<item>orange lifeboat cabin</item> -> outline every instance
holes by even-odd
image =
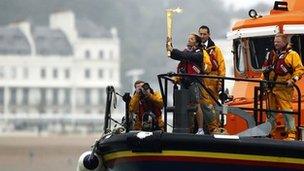
[[[262,72],[262,65],[268,52],[273,49],[273,44],[274,34],[281,33],[287,34],[292,45],[292,49],[296,51],[302,58],[302,64],[304,61],[304,0],[288,0],[286,1],[275,2],[274,6],[269,15],[263,16],[258,15],[254,10],[250,10],[249,13],[250,18],[236,22],[233,27],[231,32],[227,34],[228,38],[233,40],[233,44],[234,74],[236,78],[251,79],[260,79]],[[255,89],[258,85],[258,83],[247,82],[243,81],[235,81],[234,86],[231,93],[234,97],[232,101],[227,104],[231,106],[247,108],[253,108],[263,105],[265,109],[265,104],[254,104],[254,97]],[[295,117],[298,128],[298,132],[300,133],[304,124],[304,109],[300,107],[304,105],[304,99],[300,94],[304,94],[304,79],[302,79],[296,83],[301,93],[294,93],[293,106],[294,112],[298,112]],[[225,127],[230,134],[236,134],[248,128],[248,124],[241,117],[228,113],[226,119],[226,123]],[[277,128],[275,131],[275,138],[281,139],[284,138],[285,123],[281,114],[279,114],[277,120]],[[259,123],[265,122],[267,113],[254,110],[250,113],[255,114],[256,121]]]

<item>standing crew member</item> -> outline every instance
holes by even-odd
[[[265,78],[271,81],[280,82],[286,82],[288,85],[281,85],[277,84],[272,87],[268,97],[270,109],[274,110],[279,108],[280,110],[287,111],[293,111],[292,106],[292,99],[294,90],[293,85],[296,82],[301,78],[304,73],[304,68],[300,57],[297,52],[293,51],[288,44],[288,40],[287,36],[281,33],[275,34],[274,43],[275,50],[272,51],[264,63],[262,68],[267,68],[263,74]],[[293,114],[289,114],[283,113],[285,121],[287,136],[286,140],[295,140],[296,136],[295,118]],[[274,130],[276,125],[275,117],[276,113],[271,112],[268,117],[268,121],[272,124]]]
[[[207,75],[214,76],[220,76],[224,77],[226,74],[224,57],[223,56],[220,48],[217,46],[215,44],[210,37],[210,28],[204,25],[200,27],[198,31],[202,41],[202,47],[206,50],[210,57],[211,65],[212,63],[211,72]],[[214,110],[215,102],[205,90],[203,90],[203,98],[201,101],[203,111],[204,115],[204,120],[207,125],[208,132],[214,134],[221,133],[220,129],[219,128],[219,113]],[[220,80],[215,79],[204,79],[204,83],[214,97],[218,100],[219,98],[219,91],[222,89]]]
[[[171,58],[180,61],[180,62],[177,68],[177,73],[186,74],[200,74],[210,72],[210,68],[211,64],[207,53],[201,50],[201,40],[199,36],[191,32],[188,37],[187,47],[183,52],[177,49],[173,49],[171,40],[167,40],[167,51],[171,51]],[[197,106],[196,116],[198,128],[197,134],[202,135],[204,134],[203,125],[203,115],[201,107],[199,101],[201,98],[201,93],[200,91],[201,87],[200,83],[202,79],[190,77],[185,78],[181,78],[180,83],[182,88],[189,89],[190,91],[190,103]]]

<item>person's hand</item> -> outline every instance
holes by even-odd
[[[129,93],[125,93],[122,97],[123,101],[125,102],[129,102],[131,99],[131,97]]]
[[[287,87],[293,87],[294,83],[295,82],[291,79],[287,81]]]
[[[170,53],[173,49],[172,40],[172,38],[167,37],[166,46],[167,51],[170,51]]]

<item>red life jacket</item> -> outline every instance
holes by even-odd
[[[273,51],[270,52],[269,57],[263,64],[263,68],[266,67],[270,67],[272,65],[274,66],[273,70],[277,76],[284,76],[288,74],[292,74],[292,67],[287,65],[285,61],[285,57],[288,55],[289,51],[289,49],[285,49],[287,50],[282,52],[278,55]]]
[[[184,60],[185,61],[181,61],[178,65],[177,69],[177,73],[184,74],[200,74],[201,72],[200,66],[199,68],[195,63],[194,63],[190,61]],[[188,49],[187,48],[183,51],[192,51],[194,50]]]
[[[200,74],[201,72],[200,68],[195,65],[194,63],[187,61],[181,61],[178,65],[177,69],[177,73],[186,74]]]
[[[276,62],[274,69],[276,75],[280,76],[284,76],[288,74],[288,73],[292,74],[292,67],[288,66],[285,62],[285,57],[281,58],[279,58]]]

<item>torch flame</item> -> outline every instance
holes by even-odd
[[[183,10],[179,7],[178,7],[174,9],[170,8],[166,10],[166,11],[170,13],[170,12],[177,13],[181,13],[182,11]]]
[[[182,9],[180,7],[176,7],[178,8],[172,10],[173,12],[180,13],[182,12]]]

